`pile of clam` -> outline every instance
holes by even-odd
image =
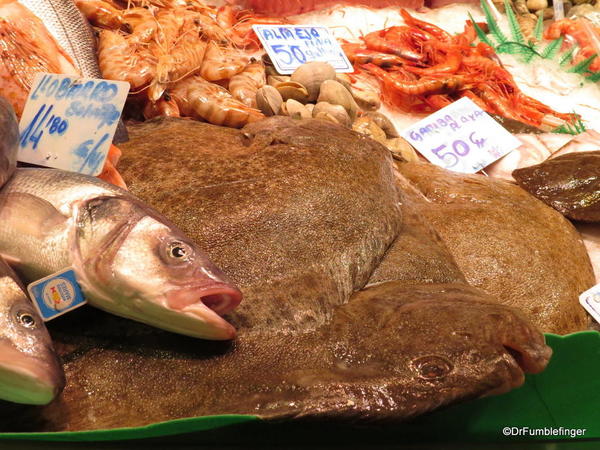
[[[277,74],[271,66],[267,65],[267,84],[258,89],[256,96],[256,105],[265,116],[284,115],[298,120],[313,118],[332,122],[367,135],[385,145],[396,155],[408,160],[416,160],[417,156],[411,145],[399,136],[394,126],[388,118],[377,111],[381,107],[380,93],[365,86],[357,86],[347,74],[337,74],[330,64],[323,62],[309,62],[298,67],[290,77]]]

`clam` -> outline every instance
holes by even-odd
[[[285,110],[287,115],[294,119],[310,119],[312,116],[308,109],[301,103],[293,99],[288,99],[285,103]]]
[[[362,116],[354,121],[352,125],[352,129],[364,135],[368,136],[374,140],[382,144],[386,145],[386,141],[387,141],[385,132],[370,118],[365,116]]]
[[[318,102],[326,102],[331,104],[343,106],[352,120],[355,120],[358,110],[358,106],[353,98],[351,93],[340,83],[334,80],[325,80],[321,86],[320,93],[319,92]]]
[[[395,127],[388,117],[381,113],[377,112],[368,112],[363,116],[371,118],[385,133],[387,137],[391,139],[400,137]]]
[[[340,105],[336,105],[326,102],[320,102],[315,105],[313,109],[312,114],[314,118],[325,118],[325,114],[334,118],[336,123],[349,128],[351,124],[351,120],[347,112],[344,107]]]
[[[375,111],[380,108],[381,104],[379,93],[372,90],[366,89],[359,89],[355,87],[350,87],[350,91],[354,99],[360,108],[365,111]]]
[[[347,74],[343,73],[338,73],[340,74],[336,74],[336,81],[337,81],[343,85],[346,89],[350,90],[352,86],[351,78]]]
[[[419,157],[415,150],[404,138],[398,137],[399,138],[388,139],[385,144],[391,152],[395,159],[406,160],[404,161],[414,162],[419,161]]]
[[[278,114],[281,108],[283,102],[283,98],[277,89],[269,85],[265,85],[257,90],[256,96],[256,100],[257,106],[260,111],[267,116],[272,116]]]
[[[291,81],[292,81],[302,84],[308,91],[308,101],[313,102],[317,99],[322,83],[328,80],[336,80],[336,73],[334,68],[329,63],[315,61],[313,62],[306,63],[298,67],[291,76]]]
[[[292,81],[288,81],[277,84],[276,88],[281,95],[284,101],[286,101],[289,99],[293,99],[302,103],[306,103],[308,100],[308,92],[306,88],[301,84],[297,82]]]
[[[321,112],[314,116],[315,119],[328,121],[336,124],[340,125],[339,121],[333,116],[330,114],[326,112]]]
[[[315,105],[311,103],[306,103],[308,104],[304,105],[307,110],[311,113],[311,118]]]
[[[279,84],[281,83],[290,81],[290,77],[289,76],[279,75],[269,75],[267,78],[267,84],[268,84],[275,87]]]

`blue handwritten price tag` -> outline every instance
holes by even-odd
[[[101,172],[129,90],[129,84],[125,82],[96,79],[78,78],[69,75],[39,73],[35,78],[19,124],[20,136],[18,161],[92,175],[97,175]]]
[[[471,100],[465,97],[455,102],[425,118],[403,132],[402,136],[412,144],[420,153],[432,163],[453,171],[465,173],[476,173],[521,145],[520,141],[480,108]]]
[[[253,29],[256,33],[276,68],[280,74],[292,74],[297,67],[307,62],[316,61],[327,62],[333,66],[338,73],[350,73],[354,71],[350,62],[333,35],[327,27],[320,26],[270,25],[253,25]]]

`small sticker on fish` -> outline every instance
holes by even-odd
[[[278,73],[283,74],[291,74],[300,66],[305,63],[315,61],[328,62],[339,73],[350,73],[355,70],[337,41],[328,28],[323,26],[299,25],[252,25],[253,29],[266,50]]]
[[[18,161],[27,163],[66,170],[94,176],[101,173],[129,91],[129,84],[125,82],[90,78],[79,78],[67,75],[39,73],[35,78],[19,124],[20,139],[19,144]]]
[[[407,140],[426,158],[432,163],[452,171],[464,173],[476,173],[520,146],[521,142],[472,101],[465,97],[439,110],[405,130],[401,135]]]
[[[77,282],[74,270],[70,267],[29,284],[27,288],[33,303],[36,309],[44,321],[48,321],[75,309],[87,303],[83,295],[81,288]]]
[[[579,302],[583,307],[593,318],[597,323],[600,323],[600,284],[598,284],[583,293],[579,296]]]

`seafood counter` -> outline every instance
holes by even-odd
[[[472,3],[420,2],[296,2],[260,1],[209,3],[199,0],[4,0],[0,8],[1,71],[0,98],[0,294],[0,432],[75,431],[136,427],[183,418],[239,414],[274,422],[356,424],[402,422],[481,397],[504,394],[522,385],[528,376],[543,373],[555,357],[543,333],[566,335],[592,329],[598,317],[579,302],[600,280],[600,153],[599,24],[593,3],[572,7],[564,19],[545,12],[551,6],[513,1]],[[19,127],[39,72],[128,82],[129,91],[120,126],[99,176],[22,163]],[[476,173],[460,173],[445,161],[435,165],[409,141],[408,128],[466,101],[497,122],[515,145]],[[255,25],[291,26],[305,24],[328,26],[352,68],[345,74],[325,60],[302,61],[286,75],[278,71],[277,55],[265,48]],[[88,304],[47,321],[33,287],[69,269]],[[58,310],[62,291],[50,283],[41,300]]]

